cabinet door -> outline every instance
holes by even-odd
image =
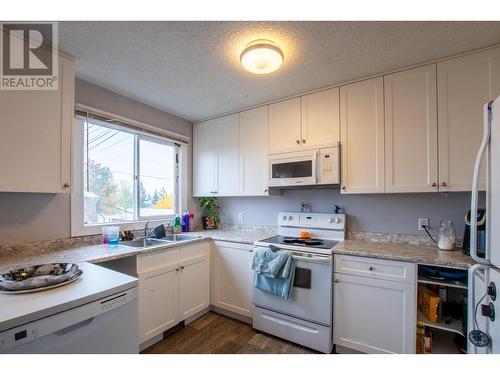
[[[382,76],[372,79],[340,87],[341,140],[341,156],[342,164],[341,193],[384,193],[384,126],[383,81]]]
[[[500,95],[500,48],[490,50],[437,63],[438,101],[439,157],[439,179],[440,191],[470,191],[473,169],[476,156],[483,134],[483,108],[486,103]],[[482,168],[480,188],[485,190],[486,172]]]
[[[209,121],[194,125],[193,132],[194,145],[193,156],[193,196],[205,196],[212,195],[215,190],[215,170],[216,172],[215,163],[214,134],[214,121]]]
[[[389,75],[384,77],[385,100],[385,173],[386,179],[385,192],[432,192],[437,191],[437,125],[436,80],[436,64],[429,65]]]
[[[180,308],[179,320],[184,320],[201,311],[209,306],[209,256],[208,254],[180,261],[179,284],[179,310]]]
[[[59,71],[58,90],[42,91],[0,91],[1,134],[0,143],[0,191],[19,192],[69,193],[70,173],[70,158],[71,126],[74,114],[74,83],[75,77],[73,61],[63,56],[59,56]]]
[[[385,281],[363,277],[340,274],[336,273],[334,285],[334,344],[366,353],[402,353],[415,354],[416,300],[415,283],[404,283]]]
[[[302,120],[301,125],[303,146],[310,147],[320,147],[335,144],[340,140],[339,134],[340,132],[339,94],[339,87],[327,90],[306,95],[301,97],[301,108]]]
[[[216,175],[215,195],[222,196],[236,196],[239,192],[239,114],[234,114],[214,120],[215,128],[215,141],[216,163],[217,166]]]
[[[251,265],[252,245],[246,245],[217,241],[214,242],[213,253],[214,257],[213,278],[212,304],[223,309],[245,316],[251,317],[251,299],[253,287]]]
[[[274,153],[299,150],[301,146],[301,116],[300,97],[291,99],[269,105],[269,153]]]
[[[177,268],[177,264],[151,271],[143,274],[139,274],[139,341],[142,343],[169,329],[179,322],[178,313],[178,273]]]
[[[251,196],[268,195],[267,164],[268,140],[267,136],[268,132],[268,106],[264,106],[239,113],[240,115],[240,128],[239,137],[240,159],[240,195]]]

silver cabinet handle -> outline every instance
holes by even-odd
[[[302,143],[305,144],[306,142],[306,140],[304,139],[302,139]]]
[[[375,267],[371,266],[369,268],[370,271],[374,271],[375,269]]]
[[[441,185],[442,186],[444,187],[448,185],[447,184],[446,182],[442,182]]]
[[[63,188],[69,188],[70,186],[70,184],[68,183],[64,183],[63,186]]]
[[[297,145],[300,145],[300,140],[297,139],[296,142]]]
[[[185,267],[184,266],[180,266],[180,268],[182,271]]]
[[[179,267],[176,267],[176,271],[179,271]]]
[[[342,190],[346,190],[346,186],[342,186]]]
[[[334,279],[334,283],[339,283],[339,280],[338,279]]]
[[[436,181],[435,183],[434,181],[431,186],[434,187],[438,186],[437,185]]]

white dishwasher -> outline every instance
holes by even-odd
[[[131,354],[138,353],[138,336],[137,279],[120,273],[83,262],[80,266],[84,272],[81,279],[71,284],[42,292],[16,295],[0,295],[0,353],[5,354],[95,354],[102,353]]]

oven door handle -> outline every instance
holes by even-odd
[[[298,261],[312,262],[326,264],[331,264],[332,262],[332,257],[326,256],[304,256],[292,254],[292,259]]]

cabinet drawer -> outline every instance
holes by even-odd
[[[336,254],[334,260],[334,268],[336,273],[348,274],[351,275],[362,276],[379,279],[410,283],[415,283],[416,268],[415,264],[396,261],[390,261],[372,258],[352,256]]]
[[[137,257],[137,273],[142,274],[158,268],[163,268],[170,265],[178,263],[179,259],[180,247],[174,247],[160,250],[149,253],[143,254],[139,254]]]
[[[180,259],[182,260],[194,258],[202,256],[209,256],[210,242],[205,240],[200,242],[188,245],[181,247],[180,254]]]

